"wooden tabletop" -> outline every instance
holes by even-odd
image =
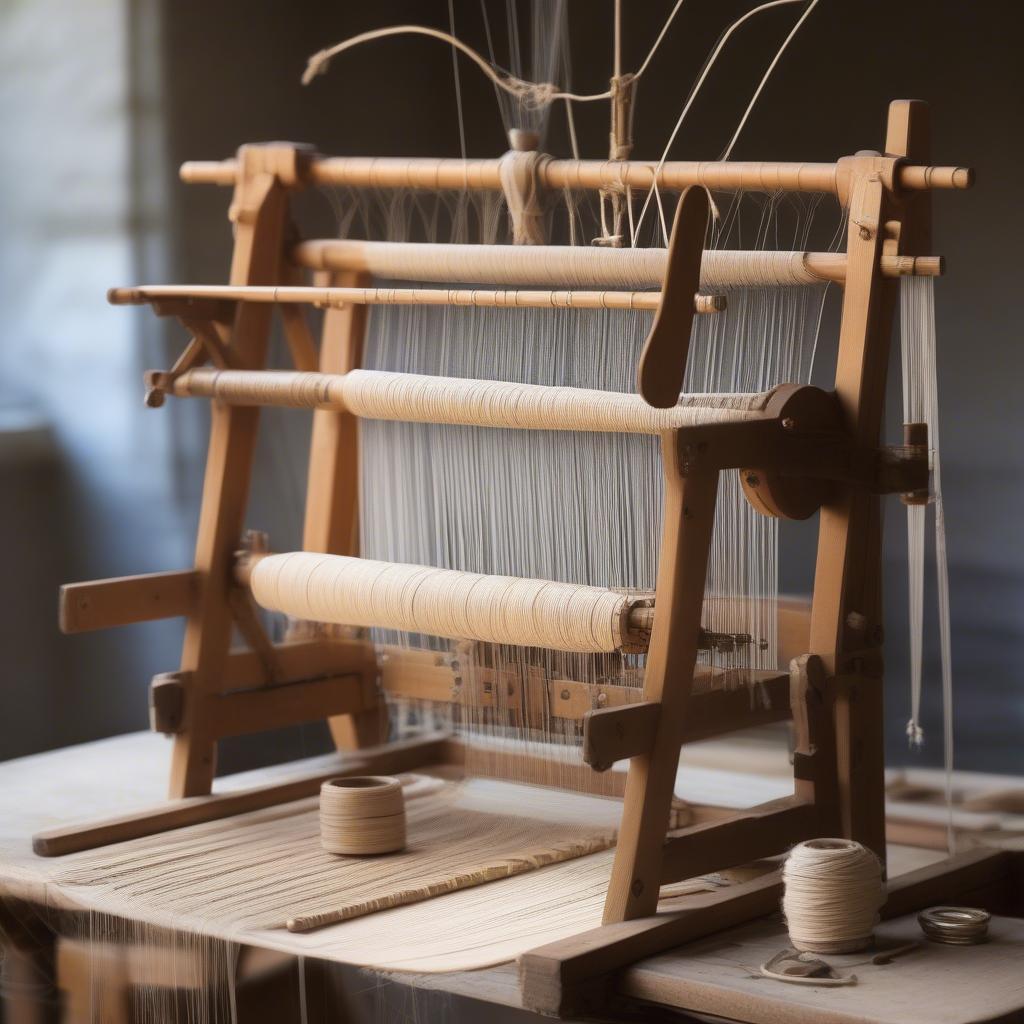
[[[712,938],[642,962],[622,974],[617,983],[622,995],[690,1011],[759,1024],[818,1022],[873,1024],[957,1024],[985,1020],[1024,1020],[1024,921],[996,918],[992,925],[993,941],[978,947],[941,947],[929,943],[885,966],[863,964],[864,955],[834,959],[840,971],[857,973],[858,984],[840,989],[788,984],[758,977],[758,966],[788,944],[782,920],[768,920],[721,933]],[[31,854],[31,833],[69,821],[131,810],[152,804],[163,796],[169,747],[161,737],[142,732],[0,764],[0,893],[24,895],[34,889],[44,892],[48,863]],[[508,1005],[519,1003],[514,962],[480,971],[401,976],[410,984]],[[322,767],[328,771],[333,757],[329,755],[295,764],[249,772],[218,781],[218,789],[242,788],[280,779],[285,773]],[[898,874],[938,859],[939,853],[896,846],[890,853],[892,873]],[[887,921],[877,932],[883,944],[897,944],[921,937],[915,918]],[[316,949],[306,949],[306,956],[318,956]]]

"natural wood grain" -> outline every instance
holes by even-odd
[[[669,434],[662,437],[665,488],[662,543],[660,548],[655,620],[646,664],[643,699],[662,704],[651,754],[634,758],[630,761],[622,822],[603,920],[608,924],[652,913],[656,907],[661,879],[662,851],[696,657],[706,571],[718,485],[718,472],[685,476],[680,473],[679,435]]]
[[[70,584],[61,587],[59,598],[59,622],[62,633],[71,634],[190,614],[195,605],[200,585],[200,574],[193,569],[123,577]]]
[[[317,794],[323,781],[331,777],[369,773],[384,774],[406,771],[438,761],[445,748],[446,738],[435,734],[378,748],[371,748],[352,756],[342,767],[297,777],[271,785],[219,794],[210,794],[173,801],[159,806],[116,817],[42,831],[33,836],[33,850],[37,855],[47,857],[58,856],[231,816]]]
[[[233,557],[243,530],[258,423],[259,410],[214,404],[211,411],[211,429],[196,545],[195,566],[203,581],[198,603],[188,618],[180,668],[190,676],[192,691],[185,703],[182,732],[175,737],[169,790],[172,797],[189,797],[209,793],[214,774],[216,736],[201,718],[202,699],[219,689],[233,624],[229,598]],[[279,278],[288,203],[286,189],[271,168],[298,160],[296,147],[269,145],[265,147],[242,147],[238,158],[241,171],[232,204],[236,235],[229,282],[233,284],[271,284]],[[270,306],[243,305],[237,309],[231,335],[230,353],[237,365],[255,369],[264,365],[268,341]]]
[[[670,408],[678,402],[686,366],[694,312],[692,296],[699,290],[701,262],[710,209],[708,195],[704,189],[691,188],[684,192],[677,207],[669,245],[668,262],[661,300],[640,358],[637,381],[637,390],[648,404],[660,408]]]

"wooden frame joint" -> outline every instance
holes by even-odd
[[[660,703],[655,701],[645,701],[623,706],[589,711],[584,715],[583,750],[583,760],[597,772],[609,770],[616,761],[649,754],[653,748],[661,707]]]

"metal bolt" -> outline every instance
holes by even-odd
[[[596,701],[598,707],[602,707],[606,705],[608,700],[608,695],[603,691],[601,691],[597,694]]]
[[[639,879],[635,879],[632,883],[630,891],[635,898],[637,898],[644,892],[644,883]]]
[[[750,473],[745,477],[745,481],[749,486],[754,487],[758,486],[760,482],[759,478],[756,474]]]
[[[781,425],[784,430],[791,431],[795,429],[796,423],[792,417],[784,417],[781,421]]]
[[[561,699],[566,701],[570,699],[570,693],[569,689],[563,689],[560,693]]]

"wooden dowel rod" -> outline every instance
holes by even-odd
[[[656,179],[660,189],[679,191],[694,185],[727,190],[790,191],[835,193],[840,190],[838,163],[764,162],[665,162],[660,168],[653,162],[636,162],[552,160],[538,167],[544,186],[554,189],[598,189],[625,185],[637,189],[648,189]],[[462,160],[458,159],[319,157],[311,159],[306,179],[312,184],[381,188],[410,188],[468,190],[501,190],[500,161],[496,159]],[[971,188],[974,176],[971,168],[948,166],[925,166],[905,164],[897,167],[897,185],[906,190]],[[236,159],[221,161],[195,161],[182,164],[180,175],[185,183],[235,185],[238,168]]]
[[[270,303],[300,303],[328,307],[350,305],[402,305],[467,306],[493,308],[527,308],[657,310],[662,293],[647,291],[570,291],[443,289],[348,288],[344,287],[168,285],[113,288],[108,293],[108,301],[115,305],[143,304],[168,298],[205,299]],[[726,296],[697,294],[694,301],[695,312],[706,315],[726,309]]]
[[[429,243],[418,244],[336,239],[319,239],[302,242],[290,251],[291,262],[306,269],[365,272],[384,277],[414,277],[423,280],[469,283],[538,283],[542,281],[609,283],[628,279],[631,287],[660,287],[664,279],[667,249],[628,249],[559,246],[523,247]],[[811,284],[821,281],[845,282],[847,261],[846,253],[770,251],[706,250],[702,262],[702,288],[710,289],[757,284]],[[886,254],[879,259],[883,276],[940,276],[944,269],[942,256],[899,256]]]

